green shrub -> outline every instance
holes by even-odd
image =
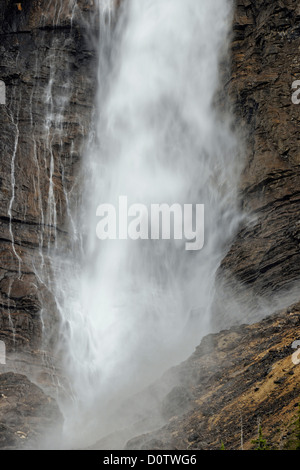
[[[267,450],[269,449],[269,445],[268,447],[267,442],[263,435],[261,425],[259,425],[258,431],[258,435],[257,439],[251,441],[253,445],[254,443],[256,446],[255,450]]]

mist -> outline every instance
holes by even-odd
[[[84,448],[115,431],[119,424],[115,414],[120,404],[142,390],[170,367],[185,359],[211,327],[211,312],[215,291],[215,274],[242,217],[237,204],[237,192],[241,163],[237,158],[239,141],[232,130],[230,116],[220,114],[214,105],[216,94],[220,86],[220,60],[226,58],[231,22],[231,1],[217,0],[129,0],[122,3],[117,14],[114,2],[99,2],[98,87],[92,124],[77,183],[80,190],[76,203],[70,210],[70,254],[53,253],[52,263],[55,268],[55,296],[61,320],[59,350],[63,358],[63,368],[67,383],[67,393],[60,398],[60,406],[65,419],[63,447]],[[101,240],[96,236],[97,208],[100,204],[110,204],[117,208],[120,196],[126,196],[129,204],[204,204],[204,247],[197,251],[185,251],[184,240]]]

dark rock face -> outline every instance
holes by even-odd
[[[249,326],[243,325],[205,337],[190,358],[172,371],[173,379],[176,375],[178,386],[161,400],[161,406],[169,412],[167,424],[159,429],[133,438],[126,444],[126,449],[142,450],[219,450],[223,441],[226,450],[254,450],[253,440],[257,439],[257,429],[260,422],[270,448],[277,449],[293,448],[290,444],[294,436],[293,424],[297,418],[299,399],[299,382],[300,366],[293,362],[293,342],[300,337],[300,305],[296,304],[287,310],[279,312],[256,324]],[[174,396],[178,395],[178,389],[185,391],[184,396],[189,396],[189,406],[186,410],[185,402],[179,399],[174,407]]]
[[[227,91],[231,98],[235,114],[245,131],[247,150],[246,163],[241,183],[241,198],[243,208],[249,216],[251,222],[241,229],[221,266],[220,279],[225,280],[225,287],[236,294],[240,292],[242,298],[245,302],[250,293],[265,297],[284,292],[294,284],[299,283],[300,269],[300,251],[299,247],[300,233],[299,203],[300,199],[300,158],[299,141],[300,107],[292,103],[292,83],[300,78],[299,63],[300,34],[299,23],[300,15],[299,2],[295,0],[280,1],[246,0],[237,0],[234,19],[232,47],[232,72]]]

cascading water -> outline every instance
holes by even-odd
[[[119,403],[143,388],[170,366],[185,358],[210,328],[210,309],[214,294],[214,275],[240,217],[236,208],[236,181],[239,170],[236,160],[236,140],[226,119],[221,120],[213,105],[219,78],[219,61],[227,40],[232,2],[225,0],[132,0],[122,2],[114,28],[114,2],[99,0],[100,27],[99,46],[99,84],[93,127],[82,165],[82,204],[72,216],[71,230],[73,234],[71,255],[62,259],[52,258],[57,272],[56,297],[62,321],[61,330],[66,373],[72,392],[72,399],[61,403],[65,418],[66,445],[83,446],[93,442],[114,430],[113,413]],[[96,237],[97,207],[103,203],[112,203],[118,208],[119,196],[126,196],[129,204],[205,204],[205,243],[202,250],[189,252],[184,249],[185,240],[100,240]]]

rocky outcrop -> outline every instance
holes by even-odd
[[[270,449],[292,449],[296,447],[297,418],[299,420],[300,368],[295,341],[300,339],[300,303],[273,315],[256,324],[238,326],[205,337],[189,359],[163,377],[162,382],[170,382],[170,375],[177,378],[177,385],[168,393],[162,396],[156,405],[167,420],[167,424],[159,429],[131,439],[125,449],[164,450],[220,450],[223,443],[226,450],[252,450],[256,448],[252,441],[256,439],[259,424]]]
[[[4,450],[11,449],[37,449],[44,444],[46,437],[46,433],[55,426],[58,443],[62,424],[62,416],[55,402],[55,400],[45,395],[41,389],[29,381],[25,375],[10,373],[0,374],[0,448]]]
[[[93,2],[86,0],[55,2],[44,0],[17,3],[11,0],[0,2],[0,79],[6,83],[6,106],[0,104],[0,156],[0,338],[7,346],[7,363],[0,378],[0,448],[32,447],[41,429],[60,418],[54,402],[24,376],[7,372],[12,367],[30,375],[46,390],[56,388],[56,360],[52,356],[59,320],[51,286],[54,266],[48,263],[48,251],[59,236],[64,249],[68,249],[66,215],[73,201],[80,158],[89,128],[96,83],[96,55],[93,41],[98,27],[93,16]],[[239,305],[235,310],[235,321],[245,317],[240,305],[258,298],[257,309],[261,306],[260,300],[283,295],[300,280],[300,221],[298,211],[300,195],[300,160],[298,147],[299,107],[291,102],[293,80],[299,79],[300,9],[297,0],[236,0],[232,42],[232,67],[226,90],[245,141],[246,152],[240,190],[242,208],[247,215],[247,222],[240,230],[219,269],[220,298],[215,301],[215,326],[230,323],[234,317],[231,304],[225,305],[224,292]],[[156,413],[169,423],[159,431],[136,438],[128,443],[127,448],[176,449],[219,448],[222,440],[226,448],[239,448],[242,428],[244,448],[251,448],[251,440],[256,437],[257,422],[261,420],[264,433],[273,447],[282,447],[288,439],[288,426],[294,418],[299,398],[299,369],[291,361],[291,343],[299,338],[299,305],[251,326],[239,326],[205,338],[192,357],[172,373],[171,391],[158,393]]]

